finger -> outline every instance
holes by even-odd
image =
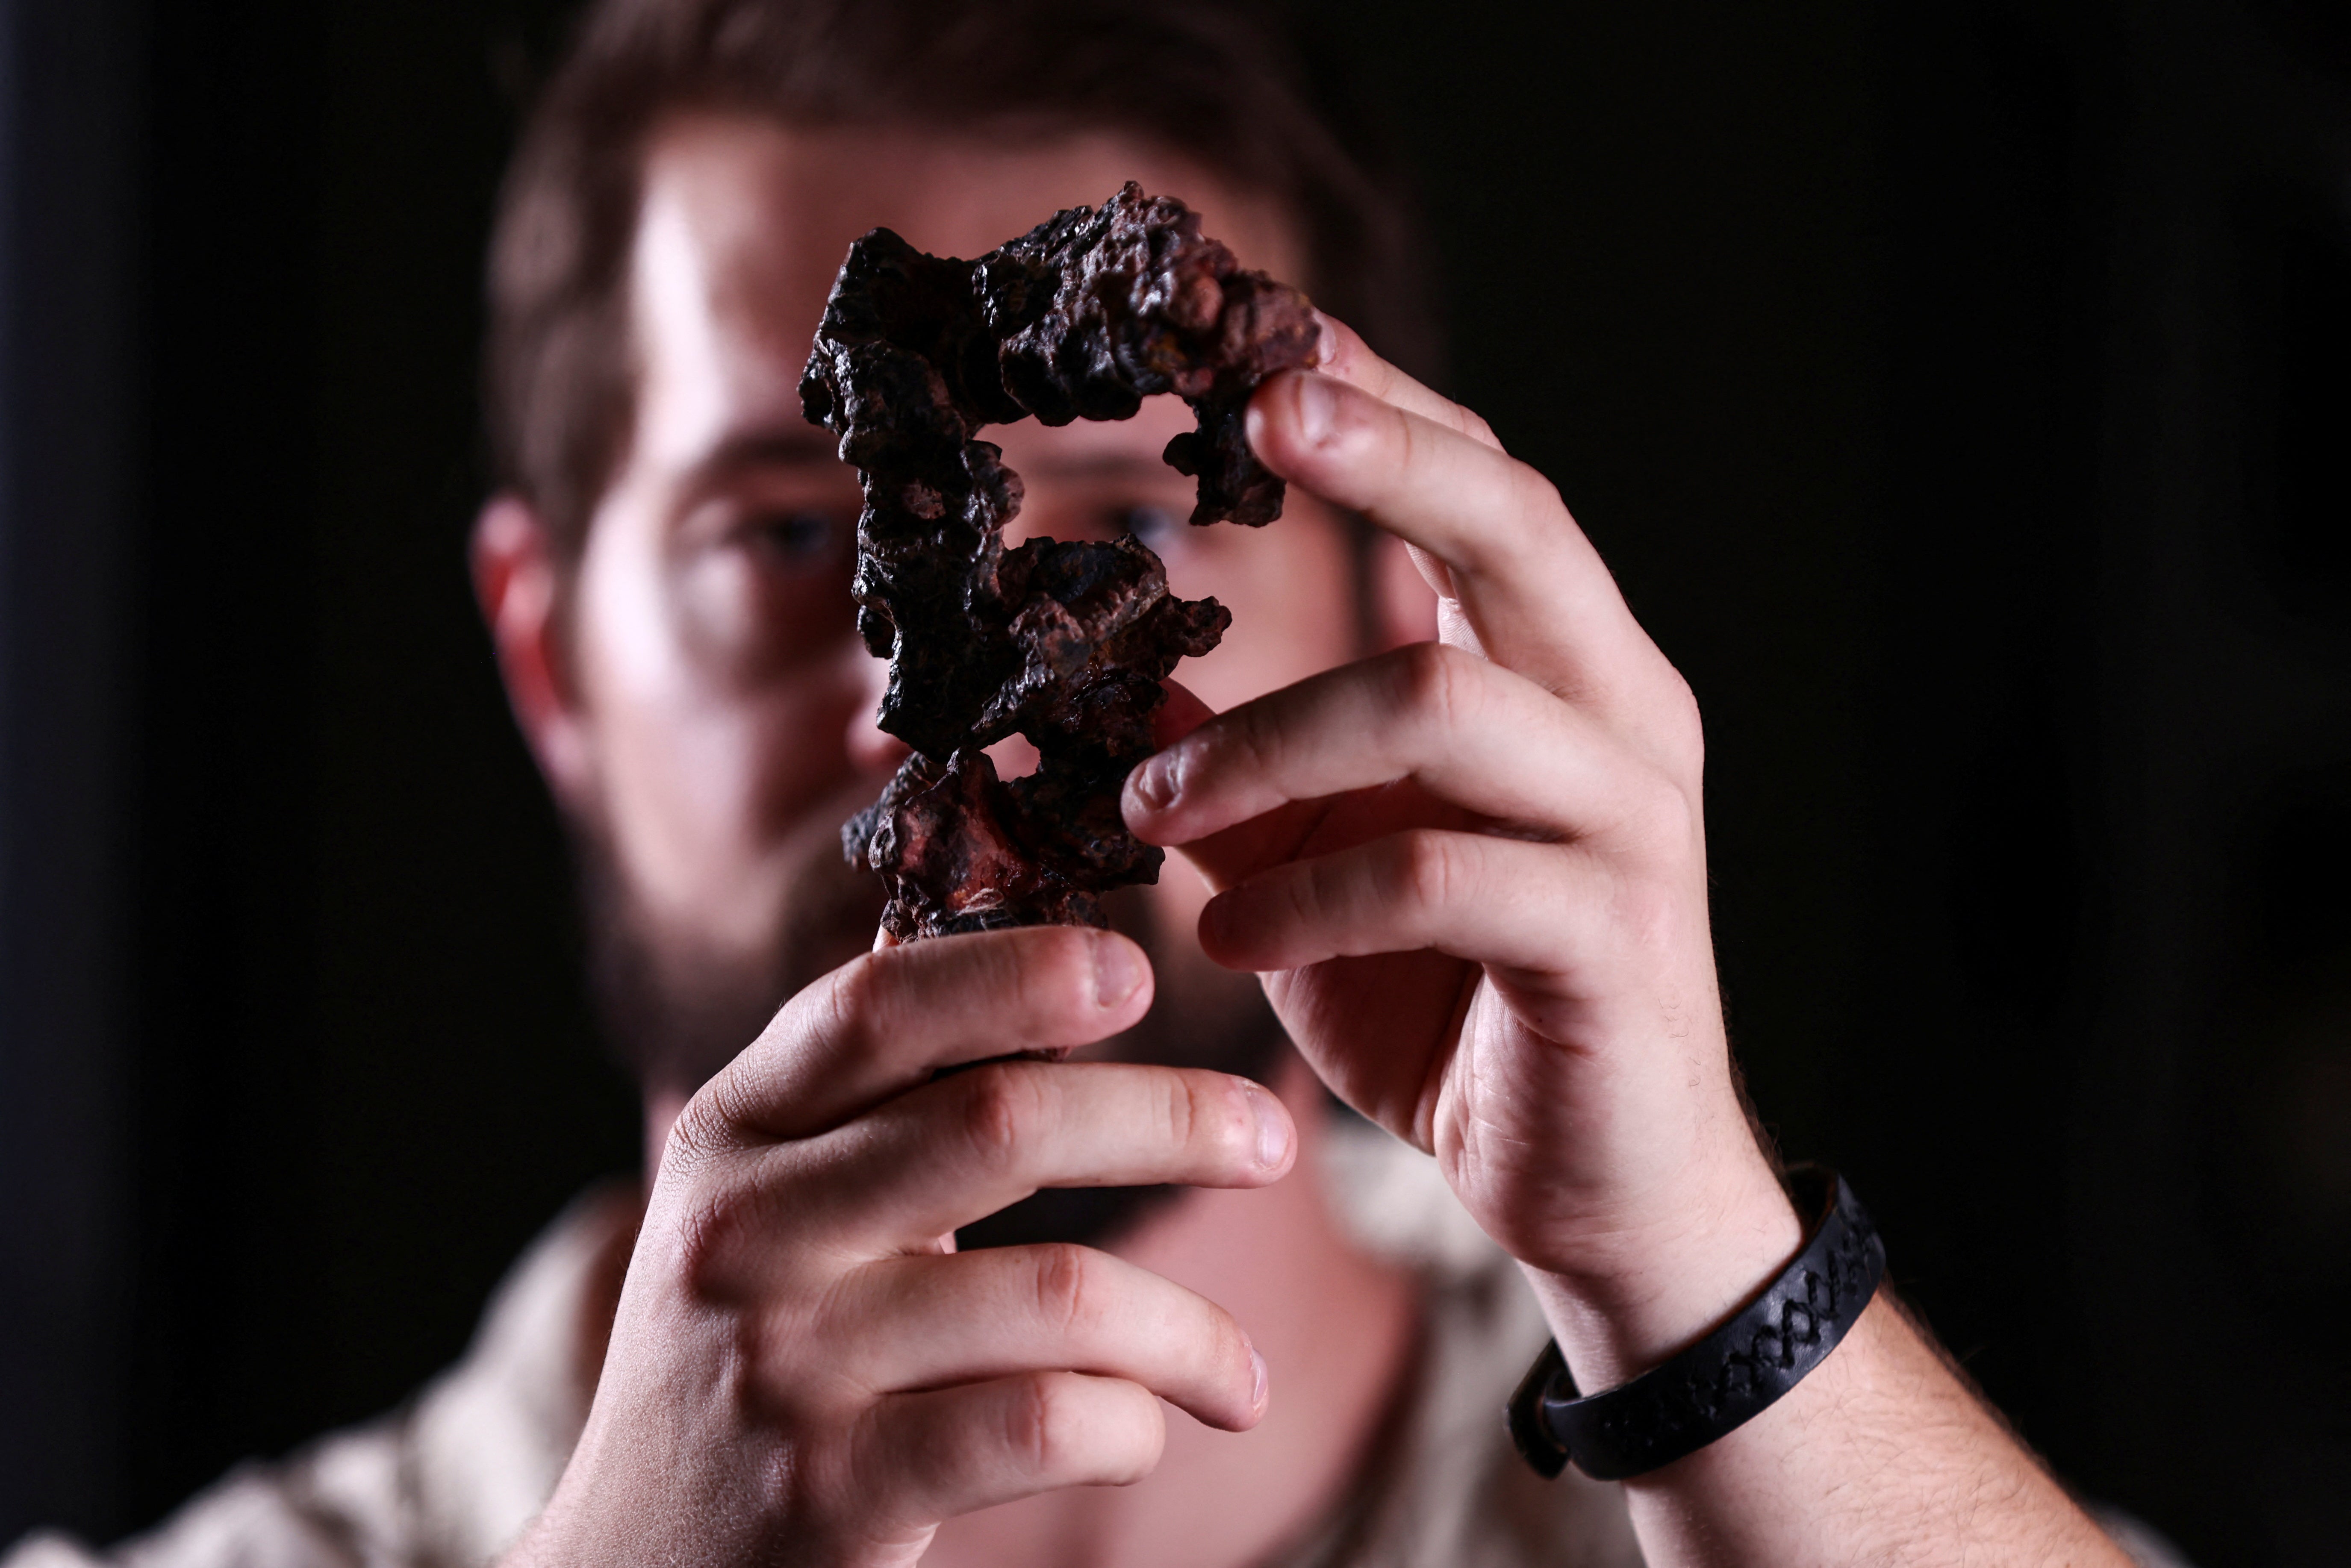
[[[1166,1437],[1162,1407],[1150,1392],[1135,1383],[1069,1372],[1030,1373],[976,1385],[888,1396],[871,1406],[852,1444],[853,1494],[874,1500],[882,1528],[921,1526],[1041,1492],[1081,1485],[1125,1485],[1141,1479],[1156,1466]]]
[[[1334,503],[1356,511],[1442,561],[1468,627],[1488,655],[1557,692],[1583,698],[1620,696],[1637,704],[1660,676],[1677,679],[1638,626],[1606,569],[1548,480],[1498,450],[1327,375],[1292,371],[1266,382],[1252,399],[1247,415],[1250,446],[1276,472]]]
[[[1315,341],[1314,369],[1370,392],[1374,397],[1500,451],[1503,444],[1495,438],[1492,426],[1453,400],[1432,392],[1378,356],[1351,326],[1324,311],[1316,310],[1313,319],[1322,333]]]
[[[925,1080],[938,1068],[1019,1051],[1061,1050],[1093,1043],[1137,1022],[1149,1008],[1153,988],[1149,963],[1137,944],[1113,932],[1050,925],[963,936],[881,948],[841,966],[794,997],[746,1051],[697,1094],[680,1120],[681,1135],[699,1144],[736,1146],[813,1134]]]
[[[990,1064],[904,1094],[822,1139],[768,1154],[776,1190],[787,1191],[802,1230],[858,1239],[848,1245],[878,1252],[927,1250],[935,1238],[984,1218],[1046,1186],[1124,1186],[1171,1184],[1249,1188],[1280,1179],[1294,1156],[1295,1130],[1281,1102],[1261,1085],[1225,1073],[1129,1064],[1019,1061]]]
[[[1238,1323],[1220,1306],[1144,1269],[1092,1248],[1050,1245],[991,1249],[949,1257],[921,1256],[889,1259],[856,1271],[837,1293],[826,1314],[841,1323],[844,1375],[875,1393],[896,1393],[1058,1368],[1123,1378],[1140,1385],[1212,1427],[1241,1431],[1254,1425],[1266,1406],[1265,1368]]]
[[[1184,845],[1290,804],[1410,779],[1433,797],[1524,832],[1589,837],[1606,832],[1663,784],[1591,718],[1520,675],[1456,648],[1422,643],[1310,678],[1211,718],[1135,768],[1122,800],[1129,827],[1149,842]]]
[[[1581,967],[1617,937],[1625,912],[1614,906],[1616,880],[1604,863],[1572,846],[1540,844],[1464,832],[1416,829],[1332,854],[1275,866],[1210,900],[1200,917],[1203,950],[1222,966],[1263,973],[1291,970],[1332,958],[1431,949],[1459,958],[1526,972],[1558,972]]]

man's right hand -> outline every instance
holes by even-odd
[[[878,949],[795,996],[753,1045],[690,1101],[670,1135],[633,1254],[588,1425],[550,1504],[506,1563],[912,1564],[946,1518],[1056,1488],[1132,1481],[1151,1471],[1165,1438],[1159,1398],[1227,1430],[1252,1427],[1266,1408],[1265,1371],[1240,1326],[1217,1304],[1105,1253],[1071,1245],[954,1252],[953,1231],[1044,1186],[1179,1184],[1247,1188],[1277,1180],[1292,1162],[1296,1130],[1275,1095],[1249,1081],[1207,1071],[1097,1063],[996,1061],[941,1078],[936,1070],[1021,1051],[1087,1045],[1134,1024],[1150,1005],[1151,973],[1139,946],[1110,932],[1035,927]]]

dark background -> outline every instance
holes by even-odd
[[[1759,1104],[1790,1152],[1844,1167],[1890,1234],[1895,1276],[2032,1441],[2083,1489],[2140,1511],[2210,1566],[2339,1563],[2351,1511],[2351,24],[2318,0],[1786,0],[1773,6],[1423,4],[1309,5],[1313,51],[1416,172],[1438,233],[1459,393],[1558,483],[1706,706],[1719,928],[1735,1031]],[[515,109],[559,34],[553,0],[0,0],[0,1541],[40,1520],[108,1537],[147,1522],[232,1462],[387,1406],[460,1350],[486,1291],[525,1239],[584,1181],[633,1162],[633,1112],[581,1001],[560,838],[504,711],[465,584],[461,540],[482,485],[474,385],[479,249]]]

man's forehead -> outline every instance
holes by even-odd
[[[649,155],[639,243],[640,282],[644,284],[649,248],[667,250],[663,280],[674,288],[681,263],[698,275],[700,305],[737,330],[789,340],[804,354],[835,272],[852,240],[875,226],[888,226],[932,254],[976,256],[1019,235],[1062,207],[1103,200],[1129,178],[1202,210],[1208,232],[1230,244],[1247,264],[1295,278],[1302,258],[1290,225],[1270,203],[1238,193],[1186,161],[1112,136],[1091,133],[1001,148],[904,128],[801,130],[742,117],[695,116],[674,120],[656,136]]]
[[[1192,203],[1246,263],[1295,277],[1302,254],[1285,218],[1271,204],[1238,193],[1179,159],[1107,136],[1073,136],[1007,149],[896,129],[806,131],[745,117],[696,115],[670,121],[650,147],[630,291],[642,385],[633,449],[657,471],[699,470],[735,444],[797,440],[818,456],[829,444],[801,421],[798,384],[831,281],[852,239],[884,225],[933,254],[977,256],[1017,235],[1064,206],[1102,200],[1128,178]],[[1001,433],[1019,460],[1086,462],[1121,447],[1158,444],[1188,420],[1158,410],[1108,433],[1077,427],[1029,436],[1025,425]]]

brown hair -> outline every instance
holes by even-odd
[[[632,427],[635,392],[625,288],[646,139],[665,117],[689,109],[743,112],[797,125],[887,124],[1042,131],[1109,129],[1189,157],[1243,189],[1269,195],[1297,220],[1306,241],[1310,291],[1394,361],[1426,373],[1436,352],[1413,230],[1393,184],[1373,176],[1316,110],[1300,62],[1256,16],[1221,4],[1155,4],[1133,0],[607,0],[589,12],[570,53],[538,97],[502,193],[492,252],[486,396],[497,478],[539,509],[564,559],[573,559]]]

